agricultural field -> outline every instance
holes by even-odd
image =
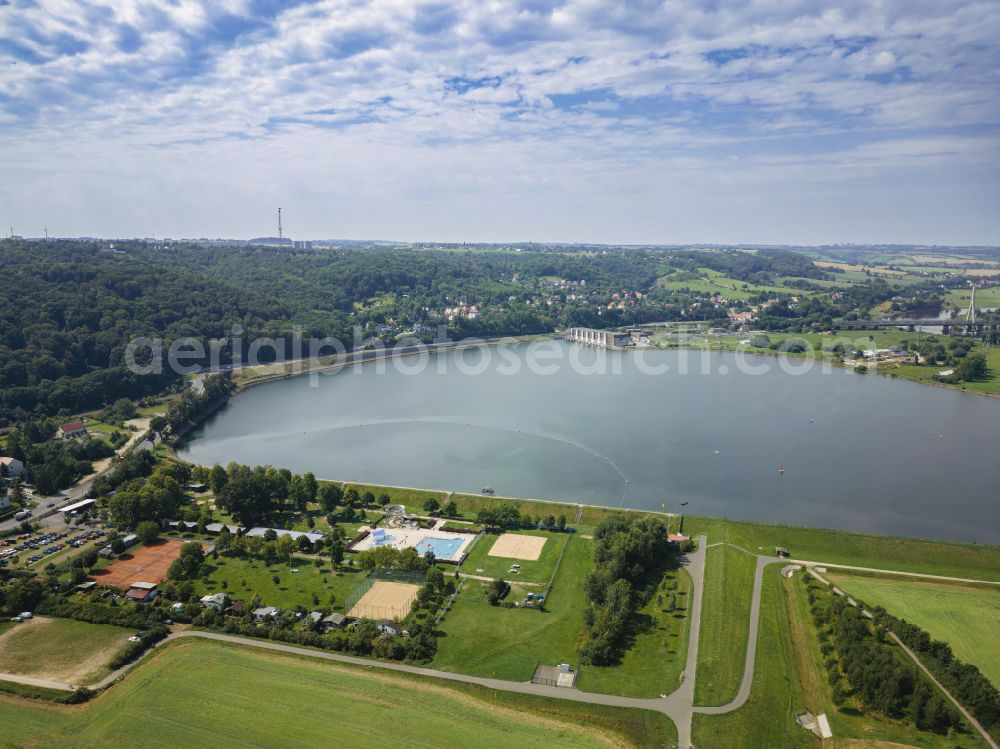
[[[0,631],[0,673],[16,674],[40,679],[77,684],[90,684],[108,674],[107,665],[116,651],[125,645],[133,631],[125,628],[40,616]]]
[[[531,746],[595,747],[664,745],[673,738],[672,727],[664,719],[649,721],[643,716],[616,713],[549,700],[496,694],[484,689],[443,685],[438,682],[214,643],[175,643],[154,655],[103,696],[77,709],[46,705],[0,696],[0,735],[5,746],[116,747],[161,747],[223,745],[232,742],[235,731],[257,747],[314,747],[333,734],[339,746],[400,746],[419,747],[474,746],[495,749],[518,749]]]
[[[577,643],[584,626],[583,615],[586,604],[584,589],[585,578],[592,565],[592,546],[589,540],[572,536],[543,611],[517,608],[508,609],[491,606],[480,596],[460,596],[438,627],[445,635],[438,640],[438,651],[431,666],[444,670],[505,679],[528,681],[538,663],[555,664],[563,662],[578,664]]]
[[[743,675],[755,565],[755,559],[746,552],[728,545],[720,545],[707,548],[697,673],[695,684],[695,705],[722,705],[734,698]]]
[[[313,559],[293,558],[291,564],[265,564],[263,560],[228,554],[220,554],[217,559],[206,558],[210,573],[207,579],[194,582],[198,596],[224,591],[232,600],[244,600],[249,604],[255,596],[259,596],[263,604],[288,610],[300,605],[308,609],[321,606],[343,613],[343,603],[367,576],[360,569],[346,566],[334,573],[331,562],[326,558],[319,567]]]
[[[545,542],[538,560],[532,560],[490,555],[495,545],[502,536],[487,534],[480,537],[461,566],[462,573],[521,582],[527,581],[547,584],[552,575],[561,552],[570,539],[571,535],[532,530],[516,530],[517,534],[544,538]],[[516,574],[510,572],[512,564],[520,564],[520,573]]]
[[[688,613],[691,578],[685,569],[679,569],[665,574],[656,591],[645,606],[637,611],[628,635],[627,647],[620,664],[606,667],[584,666],[575,686],[585,691],[618,694],[633,697],[654,697],[674,691],[679,685],[686,664],[690,619]],[[666,603],[672,591],[676,596],[676,611],[668,612]],[[676,588],[670,589],[670,581],[676,582]]]
[[[695,292],[716,295],[732,299],[746,299],[752,296],[763,293],[778,294],[794,294],[802,296],[811,296],[811,292],[784,285],[766,285],[756,284],[727,277],[718,271],[706,268],[698,268],[699,278],[686,278],[682,276],[677,280],[671,275],[666,275],[657,280],[657,285],[670,289],[685,289]]]
[[[977,666],[994,685],[1000,685],[1000,644],[996,636],[997,622],[1000,622],[1000,590],[983,587],[972,587],[950,584],[833,574],[830,578],[842,589],[871,606],[881,606],[893,615],[920,627],[937,639],[948,643],[959,659]]]

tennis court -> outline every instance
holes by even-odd
[[[179,555],[184,542],[173,540],[160,540],[150,545],[137,547],[121,555],[106,568],[91,571],[91,578],[99,584],[120,589],[127,589],[135,582],[158,583],[165,579],[170,565]]]

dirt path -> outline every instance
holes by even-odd
[[[1000,749],[996,741],[960,702],[941,684],[933,674],[920,660],[916,654],[902,642],[894,632],[889,631],[889,636],[916,664],[937,687],[940,691],[944,693],[962,715],[982,736],[992,749]]]

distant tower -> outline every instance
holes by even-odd
[[[44,228],[45,238],[48,239],[48,236],[47,227]]]
[[[283,237],[282,220],[281,215],[281,209],[279,206],[278,211],[278,229],[279,239]]]
[[[970,305],[966,313],[966,322],[972,323],[976,323],[976,308],[975,297],[976,287],[974,283],[972,286]]]

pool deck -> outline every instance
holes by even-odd
[[[477,536],[470,533],[457,533],[441,530],[398,528],[385,529],[388,542],[377,544],[374,534],[370,534],[353,545],[350,550],[354,552],[359,552],[382,546],[390,546],[397,549],[415,548],[422,554],[427,549],[421,548],[421,542],[426,538],[460,542],[460,544],[449,557],[437,557],[444,561],[459,562]]]

